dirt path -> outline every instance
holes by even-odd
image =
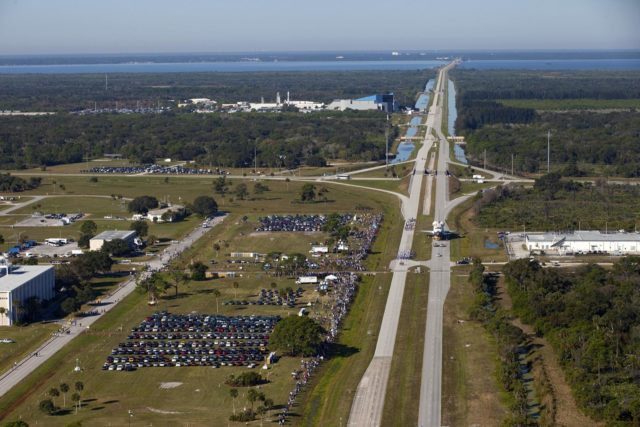
[[[523,330],[529,336],[539,360],[547,374],[552,386],[552,392],[556,400],[556,417],[554,425],[564,427],[577,427],[598,426],[602,425],[585,416],[579,409],[574,398],[560,366],[556,355],[550,344],[543,338],[535,336],[533,328],[529,325],[523,324],[518,317],[512,321],[513,325]],[[498,299],[501,306],[506,309],[511,309],[512,303],[510,297],[506,291],[502,278],[500,279],[498,287]]]

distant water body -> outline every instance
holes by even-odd
[[[535,70],[640,70],[640,59],[556,59],[544,60],[471,60],[465,61],[457,67],[465,69],[477,69],[481,70],[494,69],[512,69]]]
[[[22,65],[0,66],[0,74],[73,74],[96,73],[172,73],[195,72],[274,72],[297,71],[357,71],[380,70],[407,70],[428,69],[438,67],[446,63],[445,61],[433,60],[409,60],[397,61],[389,60],[367,61],[346,61],[335,60],[331,61],[259,61],[207,62],[162,63],[150,62],[107,64],[75,64],[53,65]]]

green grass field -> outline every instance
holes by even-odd
[[[451,212],[450,217],[454,220],[450,221],[452,229],[460,234],[460,238],[452,239],[450,243],[452,261],[456,261],[464,257],[480,258],[484,261],[506,261],[507,257],[505,251],[497,237],[497,229],[487,228],[480,229],[474,226],[471,221],[473,199],[470,199],[458,206]],[[485,246],[486,241],[487,242],[499,245],[497,249],[489,248]]]
[[[106,372],[99,369],[112,347],[127,335],[117,330],[122,326],[125,332],[153,310],[164,309],[174,312],[219,312],[230,314],[250,314],[246,306],[225,306],[223,300],[255,296],[258,290],[275,282],[277,287],[293,286],[293,280],[284,278],[273,279],[258,271],[249,271],[233,279],[220,279],[203,282],[193,282],[181,288],[179,298],[162,298],[157,306],[152,309],[145,304],[145,296],[135,293],[121,302],[119,306],[94,325],[91,331],[78,338],[0,400],[0,418],[9,419],[22,418],[40,425],[62,426],[76,420],[82,420],[96,426],[121,425],[127,421],[127,411],[132,410],[138,423],[161,425],[210,425],[212,419],[226,426],[231,403],[226,386],[222,384],[227,375],[247,368],[188,368],[146,369],[132,373]],[[229,250],[266,250],[301,251],[319,236],[301,234],[294,236],[250,236],[251,226],[242,223],[239,218],[246,213],[250,221],[261,215],[274,213],[321,212],[353,212],[355,199],[359,204],[386,212],[380,235],[368,262],[371,269],[382,269],[395,254],[400,233],[399,210],[394,196],[369,191],[364,198],[362,189],[329,185],[331,202],[309,204],[291,203],[297,196],[290,191],[302,184],[277,182],[267,197],[253,201],[227,202],[231,214],[224,225],[213,229],[210,235],[198,242],[183,258],[184,266],[190,259],[214,257],[213,241],[229,240]],[[380,319],[377,314],[383,309],[390,278],[386,273],[364,279],[340,339],[345,348],[356,348],[356,353],[348,351],[328,361],[300,401],[299,412],[310,415],[294,419],[294,423],[328,414],[329,425],[337,425],[339,417],[347,417],[351,402],[337,396],[348,387],[355,389],[373,351]],[[85,405],[78,415],[69,414],[50,417],[37,411],[37,403],[44,398],[48,389],[63,381],[72,382],[85,381]],[[290,372],[299,365],[299,360],[284,358],[270,373],[270,382],[262,390],[278,404],[282,404],[293,385]],[[285,315],[298,309],[261,306],[260,313]],[[160,390],[160,382],[181,382],[180,387],[170,390]],[[84,372],[71,374],[77,355]],[[304,295],[301,305],[314,299],[314,293],[310,288]],[[223,293],[217,302],[211,295],[213,288]],[[131,187],[128,194],[147,190]],[[176,184],[170,181],[169,190],[177,192]],[[186,186],[182,194],[195,190]],[[239,288],[234,290],[233,282],[238,282]],[[199,180],[182,180],[188,184]],[[79,186],[85,182],[75,181]]]
[[[468,319],[467,311],[473,300],[473,292],[467,281],[468,269],[455,268],[452,273],[451,287],[444,306],[443,334],[443,369],[442,424],[453,426],[479,425],[498,426],[508,413],[508,409],[502,400],[501,389],[494,374],[498,365],[497,356],[492,338],[479,323]]]
[[[640,99],[503,99],[497,101],[504,105],[519,108],[532,108],[538,110],[594,110],[623,109],[640,108]]]
[[[428,300],[429,274],[425,268],[421,268],[421,273],[409,272],[405,286],[400,320],[389,377],[382,419],[382,426],[405,426],[416,425],[418,420],[419,401],[424,343],[424,330],[426,323],[426,317]]]

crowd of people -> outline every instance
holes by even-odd
[[[348,239],[348,249],[341,251],[341,256],[335,257],[324,257],[316,260],[317,268],[323,270],[362,271],[366,270],[364,263],[367,257],[379,230],[383,218],[383,214],[361,214],[353,217],[350,223],[350,227]],[[344,244],[344,242],[340,242],[336,245]],[[336,247],[335,252],[338,252]]]
[[[331,288],[330,292],[331,298],[330,309],[328,315],[319,319],[320,322],[328,324],[327,333],[325,341],[328,344],[334,343],[337,339],[340,324],[348,312],[350,306],[355,296],[356,292],[358,276],[354,273],[338,273],[331,276],[336,278],[331,281]],[[289,414],[292,407],[295,403],[296,397],[307,383],[316,369],[324,359],[324,355],[320,354],[306,360],[302,358],[300,371],[296,373],[295,379],[296,381],[293,389],[289,394],[288,400],[283,409],[278,416],[278,424],[282,425],[286,423],[286,419]]]
[[[227,171],[217,168],[189,168],[177,165],[173,166],[167,166],[152,164],[153,165],[129,166],[101,166],[92,168],[85,170],[81,170],[82,173],[99,174],[161,174],[184,175],[228,175]]]
[[[268,352],[267,348],[269,338],[279,318],[278,316],[230,316],[195,314],[180,315],[163,312],[158,312],[144,319],[138,326],[133,328],[125,341],[114,348],[103,366],[104,370],[128,371],[145,367],[190,366],[241,366],[254,365],[261,362]]]
[[[297,396],[308,382],[314,372],[320,364],[323,359],[323,356],[316,356],[307,360],[303,359],[301,361],[301,367],[300,371],[295,373],[296,382],[293,390],[289,394],[287,402],[280,413],[279,413],[277,421],[279,425],[283,425],[286,423],[286,419],[289,414],[291,408],[295,403]]]

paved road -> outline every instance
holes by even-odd
[[[101,299],[102,305],[99,309],[104,311],[95,316],[87,317],[77,321],[68,328],[69,334],[65,333],[59,334],[52,337],[30,355],[19,362],[11,369],[0,376],[0,397],[2,396],[72,340],[86,330],[95,322],[112,309],[124,298],[136,289],[135,281],[133,277],[122,283],[109,297]],[[186,249],[191,247],[195,242],[212,229],[197,227],[181,240],[171,244],[160,254],[147,262],[149,272],[162,269],[174,258]],[[214,226],[220,224],[225,217],[221,216],[215,218],[210,225]]]
[[[361,380],[356,391],[348,423],[349,427],[380,427],[391,364],[395,343],[408,268],[410,263],[395,260],[390,267],[394,271],[374,355],[372,360]],[[432,129],[435,122],[436,109],[432,108],[427,117],[427,132],[422,146],[418,152],[415,162],[415,173],[412,177],[409,188],[410,196],[404,207],[404,212],[405,219],[417,218],[419,211],[420,198],[422,190],[423,173],[428,153],[433,143]],[[411,250],[414,237],[414,229],[405,228],[402,234],[399,250],[399,254],[407,253]]]
[[[451,262],[450,257],[450,247],[448,242],[444,242],[441,247],[434,247],[432,251],[432,257],[428,264],[430,268],[429,290],[420,393],[418,427],[435,427],[441,425],[441,403],[442,365],[442,336],[443,306],[450,287]],[[468,195],[458,198],[453,201],[448,201],[448,179],[445,174],[449,160],[449,148],[448,141],[441,132],[441,128],[438,124],[435,128],[440,144],[437,166],[438,174],[436,178],[434,219],[438,221],[445,221],[450,211],[457,205],[473,195]],[[446,83],[448,67],[440,76],[436,93],[441,100],[444,96],[443,88]],[[435,117],[436,123],[442,123],[442,109],[438,99]]]

